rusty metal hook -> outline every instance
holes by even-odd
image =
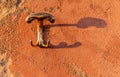
[[[43,21],[44,19],[48,20],[52,23],[56,22],[55,21],[54,16],[50,15],[52,14],[44,13],[34,13],[32,14],[31,14],[26,17],[26,21],[27,23],[31,23],[33,20],[37,19],[39,23],[37,27],[38,36],[36,44],[33,44],[32,41],[30,41],[32,46],[46,47],[48,47],[50,42],[48,39],[46,44],[44,44],[43,35],[43,27],[44,29],[43,25]]]

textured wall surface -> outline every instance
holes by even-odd
[[[120,24],[119,19],[120,21],[120,0],[0,0],[0,77],[120,77]],[[26,23],[25,19],[28,15],[32,13],[36,13],[37,12],[46,12],[54,15],[56,20],[54,24],[51,24],[47,21],[44,22],[44,25],[49,29],[45,32],[50,35],[46,36],[50,39],[51,43],[51,48],[46,48],[32,47],[30,44],[30,40],[36,41],[37,37],[37,33],[36,28],[37,23],[38,22],[34,21],[30,24]]]

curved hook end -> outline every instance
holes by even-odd
[[[52,17],[48,20],[52,23],[56,22],[55,21],[54,17]]]
[[[46,48],[49,47],[50,41],[51,40],[47,40],[47,43],[46,44],[37,42],[38,43],[34,44],[33,43],[31,39],[30,42],[31,46],[36,47],[38,46],[42,48]]]
[[[43,44],[39,45],[45,48],[49,47],[50,43],[50,39],[49,41],[48,39],[46,44],[42,43]]]
[[[35,47],[38,46],[38,43],[34,44],[33,43],[31,39],[30,42],[31,46]]]

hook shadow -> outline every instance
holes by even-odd
[[[65,42],[61,42],[57,45],[54,45],[50,44],[50,48],[54,49],[58,48],[56,49],[61,48],[73,48],[78,47],[83,44],[79,43],[81,42],[76,42],[73,44],[69,45]]]
[[[108,24],[102,19],[94,18],[89,17],[85,18],[82,18],[79,22],[78,20],[77,27],[82,28],[88,28],[90,26],[95,26],[97,28],[103,28]]]
[[[78,28],[83,28],[83,29],[87,28],[91,26],[95,26],[97,28],[103,28],[107,26],[107,22],[106,24],[105,20],[97,18],[87,17],[80,19],[77,23],[73,24],[55,24],[47,25],[43,25],[47,27],[46,29],[48,29],[52,27],[58,27],[58,26],[62,27],[69,26],[74,26],[72,27],[76,26]],[[83,44],[79,43],[81,42],[75,42],[74,44],[70,45],[69,46],[66,42],[63,42],[59,43],[59,45],[52,45],[52,43],[50,47],[53,48],[71,48],[78,47]]]
[[[43,25],[48,27],[48,28],[52,27],[56,27],[61,26],[61,27],[70,26],[75,26],[79,28],[87,28],[91,26],[95,26],[97,28],[103,28],[107,26],[107,22],[106,24],[105,20],[97,18],[87,17],[80,19],[77,23],[73,24],[57,24],[45,25]]]

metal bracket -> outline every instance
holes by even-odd
[[[31,23],[33,20],[37,19],[39,24],[38,23],[37,28],[38,36],[37,41],[34,45],[32,41],[30,41],[32,46],[46,47],[48,47],[50,42],[50,39],[49,41],[48,39],[46,44],[44,44],[43,36],[44,32],[43,34],[43,27],[44,29],[43,25],[43,21],[44,19],[48,20],[52,23],[56,22],[55,21],[54,16],[50,15],[52,14],[44,13],[35,13],[31,14],[26,17],[26,21],[27,23]]]

